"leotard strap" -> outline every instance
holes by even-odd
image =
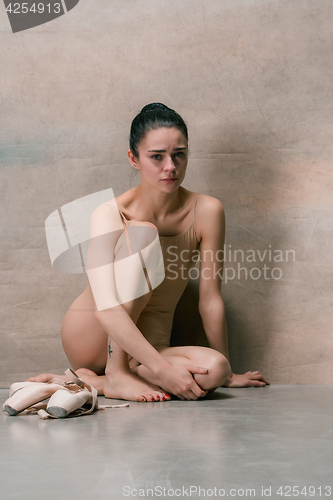
[[[125,224],[128,225],[128,222],[121,210],[118,208],[118,210]]]
[[[198,194],[195,200],[194,208],[193,217],[193,226],[196,234],[195,221],[195,216],[196,206],[198,198],[201,195],[199,194]]]

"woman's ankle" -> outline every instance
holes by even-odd
[[[105,370],[105,374],[107,378],[119,376],[123,374],[127,374],[131,373],[129,366],[115,366],[111,367],[107,367]]]

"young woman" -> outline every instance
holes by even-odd
[[[224,245],[225,223],[223,207],[220,201],[212,197],[189,191],[181,186],[185,176],[188,160],[188,134],[186,124],[175,111],[160,103],[153,103],[144,107],[132,122],[128,155],[131,165],[140,172],[141,183],[113,200],[113,205],[106,203],[96,209],[90,220],[90,258],[92,262],[100,250],[96,249],[98,240],[114,263],[129,242],[129,230],[138,227],[157,231],[163,257],[165,276],[158,286],[123,303],[117,300],[118,285],[132,287],[131,279],[123,283],[116,281],[113,264],[108,261],[101,274],[88,270],[89,285],[70,307],[62,324],[62,343],[69,361],[80,377],[107,397],[137,401],[167,401],[172,394],[183,400],[195,400],[220,386],[233,387],[264,386],[268,383],[259,372],[248,372],[243,375],[234,375],[230,369],[224,304],[221,295],[222,260],[220,256]],[[189,279],[189,272],[197,260],[193,258],[199,251],[200,259],[199,310],[210,347],[190,346],[169,347],[174,311]],[[111,221],[116,214],[121,217],[123,226],[121,231],[113,231]],[[136,240],[137,247],[143,252],[148,243],[144,235]],[[53,378],[52,374],[43,374],[28,380],[45,382]],[[116,300],[111,304],[104,301],[110,295]],[[116,236],[112,238],[98,238],[108,233]],[[133,284],[140,280],[133,272]]]

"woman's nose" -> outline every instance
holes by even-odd
[[[176,166],[172,157],[167,157],[166,159],[165,166],[164,164],[165,169],[170,170],[175,170],[176,168]]]

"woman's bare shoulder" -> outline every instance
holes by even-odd
[[[94,234],[95,236],[107,233],[113,231],[123,229],[123,224],[120,212],[124,209],[122,208],[127,206],[129,198],[128,191],[103,203],[95,208],[91,216],[90,221],[90,234]]]
[[[204,216],[213,216],[220,213],[224,211],[224,208],[222,202],[216,198],[208,195],[198,193],[197,208],[197,215],[202,214],[204,214]]]
[[[222,204],[218,199],[208,195],[193,191],[188,190],[184,188],[181,186],[183,190],[185,199],[187,198],[188,201],[195,200],[197,197],[197,203],[196,207],[200,205],[201,209],[208,209],[208,211],[210,206],[213,210],[215,204],[215,207],[222,206]]]
[[[113,204],[115,204],[121,210],[124,208],[129,206],[135,197],[135,191],[136,187],[134,187],[130,189],[119,195],[112,200]]]

